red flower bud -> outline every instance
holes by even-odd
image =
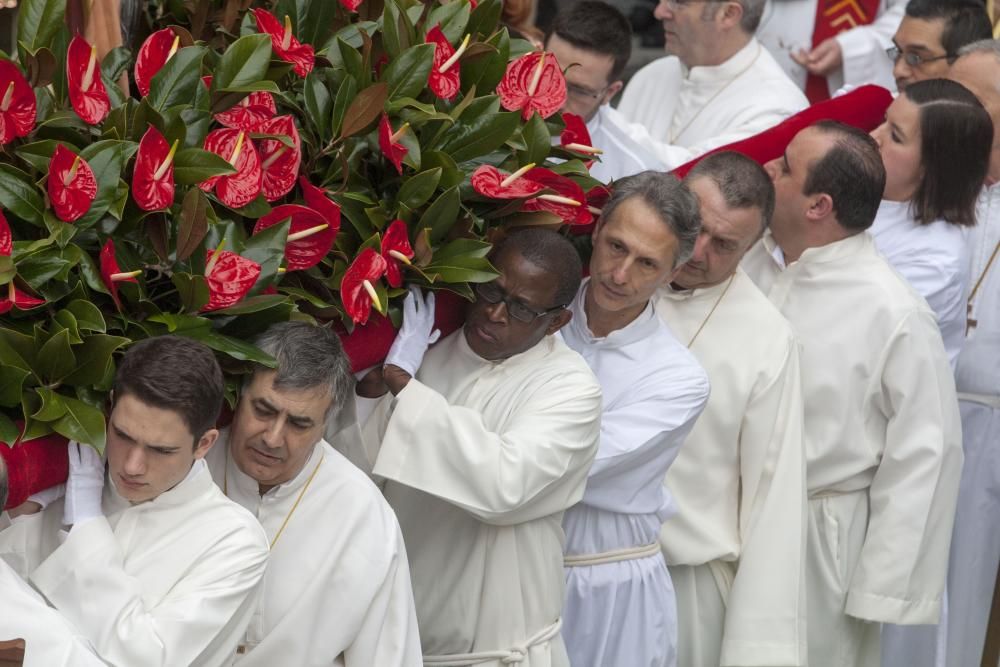
[[[140,208],[150,211],[166,208],[173,202],[175,192],[173,160],[178,143],[170,146],[160,132],[150,124],[139,144],[133,173],[132,186],[133,197]]]
[[[525,174],[525,177],[542,185],[547,189],[554,191],[554,195],[545,193],[538,195],[524,203],[521,208],[522,211],[547,211],[555,214],[562,218],[564,222],[570,225],[586,225],[593,221],[593,217],[587,207],[586,197],[581,187],[570,179],[543,168],[534,168]]]
[[[402,174],[402,161],[409,151],[405,146],[398,142],[398,138],[406,131],[408,124],[405,124],[394,134],[387,115],[383,112],[379,125],[379,145],[383,154],[395,167],[400,175]]]
[[[503,107],[508,110],[521,110],[523,120],[528,120],[534,111],[538,111],[544,119],[550,117],[564,105],[566,98],[566,83],[555,57],[545,52],[536,51],[524,55],[510,63],[496,90]]]
[[[2,212],[0,212],[0,256],[10,256],[12,252],[12,234],[8,222]]]
[[[386,275],[389,286],[397,288],[403,285],[402,271],[402,264],[408,265],[415,254],[409,240],[407,226],[402,220],[397,219],[392,222],[383,234],[381,242],[381,253],[387,264]]]
[[[209,249],[206,256],[207,265],[206,272],[206,279],[210,295],[209,301],[200,311],[207,312],[231,306],[242,300],[256,282],[261,272],[261,266],[255,262],[230,251],[213,252]]]
[[[214,115],[215,120],[226,127],[245,130],[249,132],[257,132],[262,124],[276,115],[276,106],[272,95],[265,91],[256,91],[251,93],[231,108]],[[202,80],[206,87],[211,87],[212,76],[203,76]]]
[[[33,130],[36,117],[36,98],[33,90],[16,65],[7,60],[0,60],[0,144],[5,145],[17,138],[26,136]]]
[[[155,75],[180,48],[180,37],[170,28],[165,28],[152,33],[143,43],[136,57],[134,72],[136,83],[142,97],[149,95],[151,80]]]
[[[97,125],[106,117],[110,110],[110,99],[101,77],[101,66],[97,56],[96,48],[92,46],[78,34],[71,40],[67,53],[67,76],[70,100],[78,116],[88,124]]]
[[[451,100],[457,95],[460,87],[460,69],[457,58],[462,54],[457,52],[437,24],[426,35],[425,42],[435,44],[435,49],[432,68],[429,74],[429,87],[436,96],[442,99]],[[459,51],[463,53],[468,44],[469,37],[467,35]]]
[[[313,69],[315,61],[314,48],[310,45],[301,43],[292,33],[290,17],[286,16],[283,26],[274,15],[263,9],[254,9],[258,31],[269,35],[272,42],[272,49],[279,58],[294,65],[295,72],[300,76],[304,77]]]
[[[108,238],[99,255],[101,278],[108,289],[118,310],[122,308],[117,286],[118,282],[126,282],[137,283],[136,277],[142,271],[128,272],[122,272],[116,260],[114,243],[112,239]]]
[[[328,254],[333,245],[338,229],[330,226],[324,216],[312,208],[295,204],[285,204],[273,208],[271,212],[258,220],[253,230],[253,234],[290,219],[288,241],[285,248],[286,271],[304,270],[316,265]]]
[[[64,222],[73,222],[83,216],[89,209],[97,194],[97,183],[89,164],[82,158],[59,143],[50,161],[47,179],[47,191],[56,216]]]
[[[237,173],[232,175],[215,176],[201,183],[199,187],[205,191],[210,191],[215,188],[216,196],[226,205],[232,208],[239,208],[247,205],[260,194],[262,185],[262,174],[259,156],[252,142],[245,131],[227,128],[212,131],[207,135],[203,149],[213,152],[227,160],[237,169]]]
[[[294,186],[301,162],[301,140],[292,116],[284,115],[272,119],[262,124],[258,132],[288,137],[295,146],[291,148],[278,139],[265,139],[260,142],[259,147],[262,171],[262,188],[267,201],[274,201],[286,195]]]
[[[385,259],[371,248],[365,248],[348,268],[342,280],[340,291],[345,310],[355,324],[365,324],[368,320],[373,302],[380,311],[382,305],[376,301],[377,297],[373,285],[387,270],[387,264]]]
[[[17,288],[13,280],[7,284],[6,297],[0,300],[0,314],[4,314],[8,312],[13,308],[20,310],[27,310],[46,304],[45,300],[36,298]]]
[[[489,165],[481,165],[473,173],[470,180],[474,190],[481,195],[495,199],[510,199],[527,198],[543,190],[544,186],[525,177],[525,174],[535,167],[532,163],[511,174],[506,174]]]

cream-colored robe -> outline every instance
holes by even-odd
[[[241,645],[246,652],[234,654],[240,667],[283,665],[318,667],[421,666],[421,653],[406,554],[396,517],[377,488],[365,474],[321,439],[297,477],[260,495],[257,482],[239,470],[229,453],[227,431],[206,457],[214,478],[232,500],[256,515],[272,542],[288,516],[287,524],[271,550],[256,609]],[[292,513],[293,507],[311,476],[311,482]]]
[[[840,665],[855,667],[878,663],[878,623],[917,624],[934,623],[939,616],[962,459],[960,421],[954,383],[935,318],[927,305],[876,251],[871,235],[864,232],[822,247],[807,249],[799,260],[786,267],[769,231],[744,259],[743,267],[791,324],[802,345],[802,383],[804,399],[808,489],[810,496],[807,578],[809,589],[809,666]]]
[[[151,501],[133,505],[120,496],[110,480],[105,481],[102,516],[75,525],[62,542],[63,500],[58,500],[37,514],[20,517],[0,534],[0,556],[22,574],[30,574],[30,581],[64,617],[81,631],[104,661],[123,667],[174,667],[178,665],[212,666],[229,664],[253,612],[256,592],[264,572],[268,551],[266,535],[251,514],[225,497],[215,485],[204,461],[197,461],[184,481]]]
[[[685,667],[752,666],[796,666],[805,664],[805,466],[802,448],[802,405],[797,344],[788,323],[739,268],[731,282],[689,291],[661,290],[656,309],[684,345],[688,345],[708,374],[713,388],[707,406],[665,479],[678,505],[678,514],[662,527],[660,540],[677,589],[680,631],[679,664]],[[707,591],[689,591],[699,581],[714,582]],[[716,571],[721,577],[690,572],[692,568]],[[713,609],[712,596],[721,596],[726,606]]]
[[[581,499],[599,440],[601,397],[599,385],[583,359],[552,335],[531,349],[498,363],[482,359],[469,348],[461,329],[428,351],[416,376],[396,397],[385,396],[366,425],[379,427],[381,447],[374,468],[375,475],[385,479],[384,493],[399,518],[409,559],[424,656],[486,653],[481,664],[500,667],[503,659],[525,655],[519,667],[567,667],[565,649],[556,629],[564,599],[562,512]],[[529,641],[540,635],[552,638],[536,642]]]

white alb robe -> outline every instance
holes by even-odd
[[[808,491],[810,495],[807,574],[809,621],[809,665],[855,667],[879,664],[878,623],[924,624],[938,621],[962,459],[960,421],[952,374],[932,311],[877,252],[870,234],[863,232],[822,247],[807,249],[798,260],[785,267],[782,254],[769,233],[745,257],[743,267],[791,324],[801,344]]]
[[[297,476],[260,496],[257,482],[239,470],[229,453],[227,431],[206,457],[215,481],[230,497],[257,517],[272,542],[288,516],[288,521],[271,551],[254,616],[234,658],[241,667],[288,665],[299,667],[368,667],[374,665],[421,666],[421,653],[407,561],[399,526],[391,509],[369,477],[321,439]]]
[[[593,146],[602,150],[599,161],[594,162],[590,169],[590,176],[605,183],[648,170],[667,171],[667,167],[647,148],[632,138],[627,130],[629,123],[617,110],[608,105],[602,105],[587,124],[587,129]]]
[[[898,202],[883,200],[870,231],[877,249],[885,258],[927,302],[936,317],[950,362],[955,367],[965,338],[966,304],[969,287],[969,261],[966,228],[938,220],[927,225],[918,224],[913,217],[909,202]]]
[[[558,628],[564,598],[562,517],[565,510],[581,499],[599,440],[601,397],[599,385],[583,359],[555,336],[547,336],[531,349],[500,362],[490,362],[473,353],[460,329],[429,350],[415,378],[396,397],[386,396],[373,413],[366,428],[369,439],[381,443],[373,473],[385,479],[384,494],[398,516],[409,559],[425,665],[446,664],[436,656],[479,653],[483,659],[449,663],[497,666],[523,655],[519,667],[566,667],[568,662]]]
[[[645,66],[633,76],[624,91],[618,110],[631,124],[628,130],[633,139],[647,146],[670,170],[710,150],[751,136],[769,128],[808,106],[806,98],[756,39],[750,39],[746,46],[721,65],[687,68],[674,55],[660,58]]]
[[[709,396],[709,382],[704,370],[657,316],[652,302],[632,323],[601,338],[595,338],[589,329],[583,301],[590,281],[584,283],[571,307],[573,319],[560,331],[568,347],[580,353],[600,381],[603,398],[600,447],[589,474],[583,500],[567,510],[563,519],[567,557],[590,557],[652,545],[654,552],[618,561],[567,567],[563,633],[572,667],[619,665],[676,666],[677,615],[669,575],[657,542],[662,523],[674,513],[674,505],[662,481]]]
[[[896,90],[893,72],[894,62],[887,57],[886,49],[892,46],[892,39],[903,17],[906,0],[880,0],[876,19],[870,25],[859,25],[839,33],[835,38],[842,50],[843,66],[827,76],[828,89],[831,95],[844,86],[875,84],[892,91]],[[791,58],[791,54],[801,49],[809,53],[815,24],[816,0],[768,0],[756,36],[775,58],[779,65],[800,88],[806,88],[807,71]]]
[[[683,291],[661,290],[656,310],[705,368],[713,387],[705,410],[664,480],[678,505],[678,514],[663,526],[660,539],[677,593],[679,620],[679,664],[688,667],[767,667],[804,665],[806,657],[805,563],[806,503],[801,391],[798,346],[788,322],[739,268],[731,279],[710,287]]]
[[[256,590],[264,574],[269,544],[258,522],[247,511],[225,497],[215,485],[205,463],[199,459],[183,482],[148,502],[132,505],[119,495],[112,481],[106,478],[102,503],[104,515],[75,525],[62,541],[63,499],[54,502],[37,514],[20,517],[0,534],[0,555],[20,573],[30,573],[30,581],[68,621],[80,630],[105,662],[123,667],[173,667],[177,665],[215,666],[229,664],[254,610]]]

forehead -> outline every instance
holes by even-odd
[[[1000,58],[990,53],[974,53],[958,58],[950,69],[948,77],[962,84],[972,92],[986,105],[996,105],[1000,100],[1000,89],[998,89],[998,80],[1000,80]]]
[[[758,207],[733,208],[728,205],[720,189],[713,179],[706,176],[693,178],[687,186],[696,194],[699,200],[703,228],[711,234],[732,240],[742,240],[746,237],[756,238],[760,230],[762,210]]]
[[[511,297],[540,307],[550,305],[556,294],[558,278],[554,273],[524,258],[520,251],[506,246],[493,259],[494,266],[500,274],[497,281]]]
[[[942,39],[945,23],[944,18],[919,18],[904,16],[894,37],[894,41],[901,48],[911,50],[919,50],[936,51],[943,50]]]
[[[163,444],[190,443],[194,437],[181,415],[176,411],[157,407],[143,401],[132,394],[127,393],[116,398],[111,414],[110,421],[113,426],[123,430],[134,439],[144,442]]]
[[[630,237],[639,242],[641,248],[652,249],[673,245],[676,241],[675,235],[668,224],[657,211],[639,196],[632,196],[625,200],[614,209],[611,216],[602,221],[603,232],[613,235]]]
[[[606,84],[614,63],[614,58],[610,55],[580,48],[561,38],[557,34],[552,34],[545,47],[555,55],[561,69],[570,68],[564,73],[568,81],[579,81],[596,82],[602,85]]]
[[[249,386],[244,394],[244,400],[263,402],[274,408],[294,416],[311,417],[318,419],[325,414],[332,401],[329,387],[324,385],[302,389],[274,386],[274,381],[277,376],[277,372],[272,370],[256,372]]]
[[[833,134],[809,127],[799,132],[785,150],[790,169],[793,173],[800,172],[805,173],[811,165],[822,158],[833,145]]]

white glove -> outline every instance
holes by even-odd
[[[411,376],[415,375],[429,346],[440,338],[440,330],[434,329],[435,297],[433,291],[424,296],[418,287],[412,285],[403,305],[404,316],[402,325],[393,343],[385,360],[384,365],[394,365],[405,371]]]
[[[101,503],[105,474],[105,466],[103,460],[92,447],[71,441],[68,443],[69,465],[69,476],[67,481],[63,523],[67,525],[75,525],[89,519],[103,515]]]
[[[60,484],[40,491],[30,496],[27,500],[38,504],[43,511],[48,505],[64,496],[66,487],[65,484]]]

